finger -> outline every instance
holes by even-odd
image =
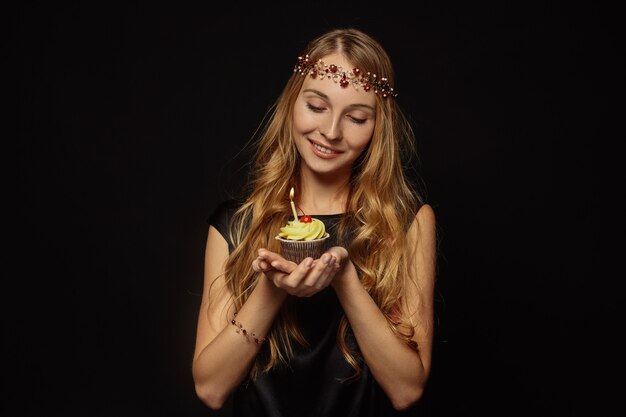
[[[286,276],[283,282],[284,287],[291,294],[297,295],[298,291],[298,287],[311,271],[314,263],[313,259],[309,257],[302,261],[290,274]]]
[[[336,275],[337,271],[336,269],[331,269],[333,270],[329,270],[325,277],[323,281],[318,284],[319,286],[319,290],[321,290],[329,286],[332,281]]]
[[[259,256],[253,261],[252,266],[254,271],[259,272],[264,272],[270,269],[271,269],[271,265],[270,265],[265,261],[263,257]]]
[[[327,271],[332,264],[334,257],[331,255],[326,253],[321,256],[314,267],[310,274],[306,278],[303,284],[310,288],[315,288],[319,281],[323,281],[325,272]]]
[[[329,248],[326,253],[330,253],[335,256],[338,260],[347,259],[349,256],[348,251],[343,247],[339,246],[336,246]]]
[[[323,256],[320,259],[316,260],[314,266],[301,285],[301,287],[298,291],[297,295],[301,297],[309,297],[315,294],[325,287],[324,283],[330,282],[328,275],[333,273],[334,267],[336,260],[333,256]]]
[[[281,260],[277,260],[271,261],[271,266],[276,269],[280,270],[288,274],[292,273],[297,267],[298,266],[296,263],[282,259]]]
[[[258,249],[259,257],[263,258],[268,264],[274,268],[278,269],[288,274],[292,272],[297,267],[296,263],[289,261],[285,259],[280,255],[274,252],[269,251],[265,249]]]
[[[258,272],[262,272],[262,270],[259,264],[259,260],[257,257],[252,263],[252,267],[253,271]]]
[[[330,263],[322,278],[318,281],[315,288],[319,291],[329,286],[339,269],[339,262],[335,257]]]
[[[282,257],[280,254],[270,251],[264,248],[260,248],[258,251],[258,256],[262,257],[270,262],[277,259],[281,259]]]

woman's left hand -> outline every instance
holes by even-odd
[[[344,247],[336,246],[329,249],[317,259],[308,258],[302,261],[307,271],[305,274],[292,274],[298,266],[296,263],[284,259],[281,255],[263,248],[259,250],[258,265],[268,266],[268,268],[260,268],[265,275],[269,279],[278,287],[284,290],[289,294],[300,297],[309,297],[324,289],[332,282],[336,275],[345,265],[349,260],[348,252]]]

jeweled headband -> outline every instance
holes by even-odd
[[[374,93],[380,93],[384,99],[389,96],[396,98],[397,94],[388,82],[387,78],[378,76],[369,72],[365,73],[359,69],[355,68],[348,72],[344,71],[342,67],[333,64],[327,65],[321,60],[313,63],[308,54],[303,56],[299,56],[294,71],[304,75],[309,75],[314,79],[318,78],[321,80],[328,78],[337,83],[343,88],[353,85],[356,90],[359,85],[366,91],[373,89]]]

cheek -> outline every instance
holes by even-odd
[[[294,131],[300,133],[304,133],[309,132],[315,130],[316,123],[314,118],[310,113],[303,109],[298,106],[294,109],[293,118],[293,127]]]
[[[360,154],[367,146],[370,142],[373,134],[373,128],[371,129],[363,130],[359,130],[354,132],[351,138],[351,145],[352,149],[356,151]]]

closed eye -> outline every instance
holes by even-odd
[[[308,108],[308,109],[316,113],[320,113],[324,110],[326,110],[323,108],[314,106],[308,103],[306,104]]]
[[[368,120],[366,119],[362,119],[356,118],[353,116],[349,116],[352,121],[357,124],[363,124]]]
[[[309,103],[306,103],[307,108],[313,112],[318,113],[322,113],[322,112],[327,109],[323,107],[318,107],[313,105]],[[357,118],[353,116],[348,115],[348,118],[353,122],[360,125],[366,123],[368,119],[363,119]]]

